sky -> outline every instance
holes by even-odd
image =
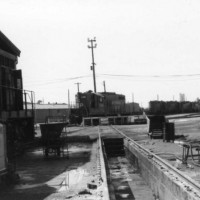
[[[0,0],[0,29],[21,51],[17,68],[22,69],[24,89],[35,91],[36,101],[42,100],[46,103],[51,102],[68,103],[68,89],[70,93],[70,101],[74,103],[77,90],[77,82],[81,83],[79,92],[85,92],[89,90],[94,90],[92,72],[90,68],[92,62],[91,51],[88,47],[88,39],[96,38],[97,48],[94,49],[94,53],[96,76],[97,92],[104,92],[103,81],[106,81],[106,92],[114,92],[125,95],[128,102],[133,100],[146,108],[149,101],[158,99],[166,101],[179,100],[179,94],[184,93],[188,101],[195,101],[200,95],[200,25],[200,0],[194,0],[83,0]]]

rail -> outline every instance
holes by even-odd
[[[133,144],[138,148],[144,152],[145,152],[148,157],[152,159],[156,162],[156,161],[159,162],[174,173],[176,175],[188,183],[196,189],[200,191],[200,185],[195,181],[189,177],[179,171],[171,165],[161,158],[153,153],[149,151],[137,143],[132,139],[125,134],[121,131],[115,127],[113,126],[111,126],[111,127],[125,138]]]

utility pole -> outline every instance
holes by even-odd
[[[82,83],[76,82],[78,83],[74,83],[77,84],[77,89],[79,94],[79,85]]]
[[[68,88],[68,108],[70,108],[70,92]]]
[[[77,89],[78,93],[77,94],[78,106],[80,109],[80,104],[79,91],[79,85],[82,83],[76,82],[78,83],[74,83],[77,84]]]
[[[104,91],[106,94],[106,88],[105,81],[103,81]]]
[[[91,46],[88,45],[88,48],[91,48],[92,56],[92,63],[91,70],[93,71],[93,75],[94,87],[94,91],[96,94],[96,84],[95,69],[95,65],[96,65],[94,61],[94,50],[93,49],[97,47],[96,40],[96,38],[92,39],[88,39],[88,42],[92,43],[91,44]]]
[[[134,102],[134,93],[132,93],[132,102]]]

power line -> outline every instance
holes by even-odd
[[[110,74],[98,74],[95,76],[104,78],[107,77],[110,79],[122,80],[131,81],[172,81],[192,81],[199,80],[200,78],[200,74],[188,74],[182,75],[178,74],[174,75],[128,75]],[[38,86],[47,85],[65,82],[73,80],[77,80],[91,77],[91,75],[85,75],[81,76],[71,77],[59,79],[55,79],[44,81],[46,80],[42,81],[42,80],[34,82],[25,82],[26,84],[26,86]]]
[[[190,81],[199,80],[200,78],[200,74],[195,74],[177,75],[148,75],[150,76],[143,75],[126,75],[108,74],[99,74],[98,77],[104,77],[102,78],[108,77],[110,79],[122,80],[129,81]]]
[[[53,84],[57,83],[70,81],[73,80],[81,79],[91,77],[91,75],[83,75],[85,76],[80,76],[68,78],[58,79],[54,79],[42,82],[39,81],[35,82],[29,82],[25,84],[29,85],[44,85]]]
[[[141,82],[143,81],[148,82],[154,82],[165,81],[176,82],[191,81],[200,80],[200,76],[199,78],[192,78],[176,79],[155,79],[139,78],[132,78],[128,77],[130,78],[124,77],[109,77],[108,80],[114,79],[114,80],[129,81],[138,82],[136,81]],[[105,76],[101,77],[104,79],[105,79]],[[100,77],[102,76],[97,76]]]
[[[119,74],[121,75],[117,74],[98,74],[100,75],[107,76],[122,77],[132,77],[147,78],[157,78],[172,77],[193,77],[197,76],[200,77],[200,74],[188,74],[182,75],[178,74],[172,75],[123,75]]]

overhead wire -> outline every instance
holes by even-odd
[[[96,74],[97,77],[104,78],[115,79],[119,80],[132,81],[144,81],[148,82],[157,81],[189,81],[200,80],[200,74],[187,74],[183,75],[179,74],[171,75],[140,75],[114,74]],[[32,82],[27,82],[26,85],[30,86],[39,86],[53,84],[74,80],[86,78],[90,78],[93,76],[91,75],[84,75],[80,76],[72,77],[58,79],[46,80],[40,80]]]
[[[57,79],[49,80],[45,81],[45,80],[42,82],[39,81],[31,83],[32,82],[27,83],[27,85],[35,86],[36,84],[36,86],[39,85],[44,85],[53,84],[57,83],[64,82],[72,80],[82,79],[85,78],[93,76],[91,75],[86,75],[82,76],[72,77],[67,78]]]
[[[111,79],[123,80],[130,81],[144,81],[148,82],[155,81],[188,81],[199,80],[200,78],[200,74],[181,75],[169,75],[159,76],[155,75],[150,76],[136,75],[123,75],[105,74],[100,74],[100,76],[107,77]]]
[[[125,75],[119,74],[98,74],[100,75],[107,76],[122,77],[132,77],[147,78],[158,78],[173,77],[192,77],[196,76],[200,77],[200,74],[184,74],[186,75],[181,74],[167,75],[131,75],[123,74]]]

